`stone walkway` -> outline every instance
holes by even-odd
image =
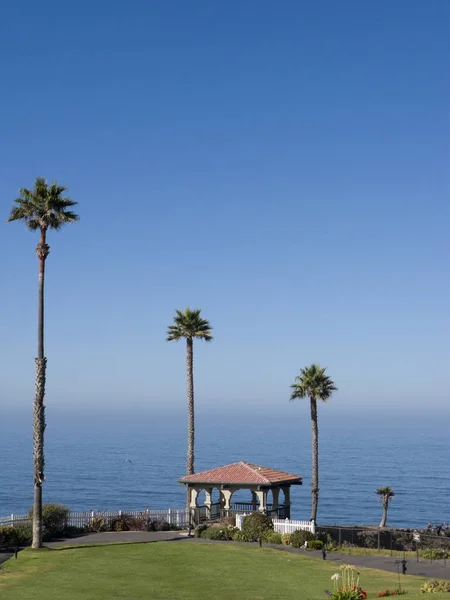
[[[187,536],[186,532],[169,531],[165,532],[138,532],[109,532],[88,534],[80,537],[62,539],[44,545],[51,548],[114,543],[124,544],[129,543],[152,543],[160,541],[175,541],[186,543],[233,544],[237,542],[225,542],[200,539]],[[378,569],[396,573],[398,569],[396,561],[401,560],[396,557],[387,557],[356,555],[348,555],[331,552],[327,554],[327,561],[343,564],[351,564],[357,567]],[[450,579],[450,560],[445,566],[443,561],[436,561],[432,562],[422,559],[418,562],[414,559],[407,559],[407,574],[425,577],[432,579]],[[284,546],[263,544],[263,547],[270,547],[278,551],[302,555],[323,560],[321,552],[303,550]],[[0,563],[11,557],[11,553],[0,554]],[[244,543],[237,543],[241,545],[249,545]]]

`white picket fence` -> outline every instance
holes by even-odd
[[[282,534],[287,533],[292,533],[297,530],[301,530],[310,531],[314,536],[315,532],[315,521],[292,520],[286,519],[285,520],[279,519],[273,519],[274,526],[274,530]]]
[[[278,532],[282,534],[287,533],[292,533],[297,530],[304,530],[309,531],[313,534],[315,534],[315,522],[313,521],[292,520],[286,519],[285,520],[279,519],[272,519],[274,526],[274,531]],[[244,518],[248,515],[244,513],[242,514],[236,514],[236,527],[242,530],[242,526]]]
[[[0,526],[14,526],[14,524],[25,523],[29,521],[29,519],[28,515],[18,515],[12,514],[7,517],[0,517]]]
[[[163,510],[152,510],[146,509],[142,511],[133,510],[105,511],[98,511],[70,512],[67,521],[67,525],[77,527],[83,527],[93,522],[95,518],[109,519],[116,518],[125,515],[141,518],[145,517],[150,520],[164,521],[170,524],[181,528],[188,527],[190,516],[189,510],[185,509],[169,509]],[[17,524],[29,522],[29,515],[18,515],[12,514],[7,517],[0,517],[0,526],[13,526]]]

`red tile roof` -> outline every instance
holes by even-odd
[[[262,485],[269,485],[282,483],[301,484],[302,479],[300,476],[242,461],[235,463],[212,469],[186,476],[180,479],[180,483],[231,484]]]

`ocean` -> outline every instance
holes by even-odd
[[[320,493],[318,522],[324,524],[378,524],[381,516],[381,506],[375,493],[377,487],[391,485],[397,495],[390,505],[388,523],[393,526],[422,527],[431,521],[437,523],[450,520],[450,440],[447,430],[447,419],[385,415],[368,415],[341,414],[337,407],[325,406],[319,412],[320,466]],[[111,415],[108,410],[72,415],[48,408],[46,439],[46,482],[44,488],[44,501],[62,503],[75,510],[156,509],[184,507],[184,487],[177,482],[185,470],[186,433],[186,414],[154,415],[148,410],[124,406],[124,414]],[[307,406],[297,407],[287,403],[272,414],[256,410],[246,413],[238,408],[230,409],[227,414],[198,414],[196,418],[196,471],[243,460],[299,474],[304,478],[302,486],[291,488],[292,518],[310,519],[311,433]],[[29,413],[3,415],[0,427],[0,516],[27,512],[32,503],[32,470],[31,407]],[[250,493],[241,492],[233,499],[250,502]]]

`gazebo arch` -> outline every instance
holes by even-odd
[[[243,461],[238,462],[183,477],[179,481],[188,487],[187,499],[187,507],[204,519],[212,519],[231,515],[237,512],[253,512],[258,510],[275,517],[284,518],[290,518],[290,485],[301,485],[303,480],[300,476]],[[250,490],[252,494],[252,501],[247,503],[240,502],[232,503],[232,497],[235,491],[245,489]],[[198,507],[198,495],[202,490],[206,490],[206,498],[204,507]],[[211,498],[214,489],[218,489],[220,493],[219,503],[213,503]],[[267,501],[268,491],[272,491],[273,501],[270,505]],[[280,502],[280,491],[284,492],[284,503]]]

